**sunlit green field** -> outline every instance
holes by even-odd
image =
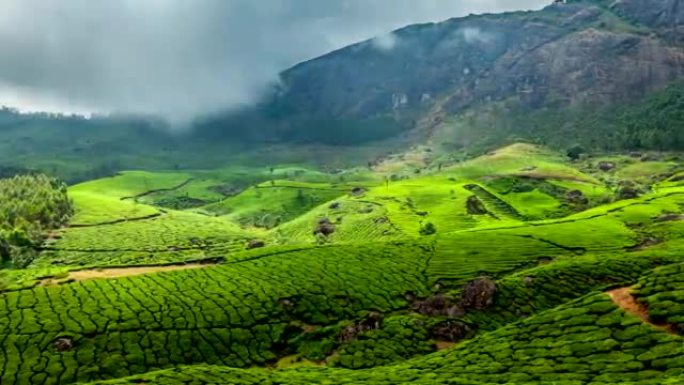
[[[0,384],[73,384],[77,383],[154,384],[397,384],[677,384],[684,380],[681,285],[684,260],[684,182],[677,161],[643,161],[615,155],[573,162],[542,148],[520,143],[455,165],[402,174],[363,169],[332,173],[301,167],[153,172],[134,171],[69,187],[76,211],[70,225],[52,233],[39,255],[26,270],[4,270],[5,291],[0,302]],[[497,290],[486,306],[463,305],[468,284],[487,276]],[[646,319],[630,312],[606,292],[626,288],[651,311]],[[618,181],[629,181],[640,189],[637,198],[621,199]],[[598,170],[597,159],[615,161],[615,170]],[[125,269],[135,266],[148,269],[127,277]],[[60,339],[69,341],[69,348],[59,347]]]

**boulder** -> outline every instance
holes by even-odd
[[[363,319],[359,321],[349,325],[342,330],[340,334],[340,342],[347,342],[355,340],[359,334],[373,330],[379,329],[383,318],[382,314],[377,312],[371,312]]]
[[[616,168],[616,164],[614,162],[602,161],[598,163],[598,167],[601,171],[608,172],[613,170]]]
[[[680,221],[684,221],[684,215],[680,214],[664,214],[657,219],[656,222],[665,222]]]
[[[53,343],[53,345],[57,351],[62,352],[64,352],[69,351],[73,349],[75,344],[74,343],[73,339],[70,337],[58,337]]]
[[[578,190],[572,190],[566,193],[566,199],[569,203],[579,205],[585,205],[589,203],[589,201],[582,191]]]
[[[351,195],[354,196],[359,196],[363,195],[366,191],[366,189],[362,187],[354,187],[351,191]]]
[[[466,315],[466,311],[459,305],[454,305],[447,308],[444,315],[445,315],[450,318],[460,318]]]
[[[496,283],[488,277],[481,277],[466,284],[463,288],[461,294],[461,306],[466,309],[471,309],[482,310],[487,308],[493,304],[495,295],[497,291]]]
[[[619,200],[633,199],[638,198],[640,194],[638,190],[634,187],[632,186],[626,185],[621,187],[620,187],[617,192],[617,196]]]
[[[387,217],[383,216],[384,217],[379,217],[374,220],[374,223],[379,225],[380,224],[384,224],[389,222],[389,219]]]
[[[335,232],[335,227],[331,221],[327,218],[324,218],[319,220],[315,229],[314,230],[313,234],[316,235],[320,234],[327,237]]]
[[[443,294],[439,294],[428,298],[424,300],[418,301],[413,304],[413,309],[417,312],[424,315],[432,316],[436,316],[445,315],[450,307],[453,306],[447,298]]]
[[[265,247],[265,242],[261,240],[254,239],[249,241],[246,248],[249,250],[258,248],[262,248]]]
[[[542,256],[537,259],[538,263],[542,265],[544,264],[548,264],[554,261],[554,258],[552,257],[546,256]]]
[[[648,236],[641,240],[641,242],[637,245],[629,248],[626,250],[633,251],[641,251],[660,244],[663,242],[661,239],[654,237]]]
[[[471,329],[468,325],[462,322],[454,320],[450,320],[443,322],[436,325],[431,329],[431,334],[432,338],[439,341],[456,342],[460,341],[467,337]]]
[[[286,311],[292,311],[295,307],[296,306],[295,301],[293,298],[283,298],[279,299],[279,301],[280,306]]]

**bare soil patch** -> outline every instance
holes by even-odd
[[[606,293],[610,296],[614,303],[624,310],[639,317],[645,322],[650,323],[650,320],[647,306],[636,301],[636,298],[632,294],[632,287],[626,287],[612,290]]]
[[[436,341],[435,344],[436,347],[438,351],[439,351],[451,348],[452,347],[457,344],[455,342],[443,341]]]
[[[608,291],[607,293],[616,305],[623,309],[625,311],[640,318],[644,322],[655,327],[674,334],[674,330],[672,325],[661,325],[653,323],[650,318],[648,308],[645,304],[638,302],[632,293],[632,287],[625,287]]]
[[[192,263],[194,264],[155,266],[131,267],[108,268],[94,269],[69,272],[68,276],[60,279],[48,278],[41,281],[40,285],[53,285],[68,282],[81,281],[95,279],[109,279],[127,277],[162,272],[203,268],[213,266],[216,264],[198,263]]]

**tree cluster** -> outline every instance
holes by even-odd
[[[73,214],[73,205],[67,194],[67,189],[65,184],[53,178],[40,174],[35,175],[20,175],[5,179],[0,179],[0,258],[5,266],[9,265],[21,268],[26,266],[35,258],[36,250],[42,244],[48,231],[65,225]]]

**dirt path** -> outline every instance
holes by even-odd
[[[195,263],[193,264],[178,265],[156,266],[134,267],[110,268],[94,269],[69,272],[68,276],[60,279],[48,278],[41,281],[40,284],[46,286],[59,284],[65,282],[81,281],[93,279],[109,279],[118,278],[141,275],[153,273],[172,271],[193,269],[204,268],[216,265],[215,264],[201,263]]]
[[[627,312],[640,318],[644,322],[656,328],[661,329],[670,333],[674,333],[672,325],[661,325],[655,324],[650,320],[648,308],[646,305],[638,302],[632,293],[632,287],[626,287],[609,291],[605,294],[608,294],[615,304]]]
[[[610,296],[614,303],[629,313],[639,317],[645,322],[650,323],[648,309],[645,305],[638,302],[632,294],[632,287],[621,288],[612,290],[606,293]]]

